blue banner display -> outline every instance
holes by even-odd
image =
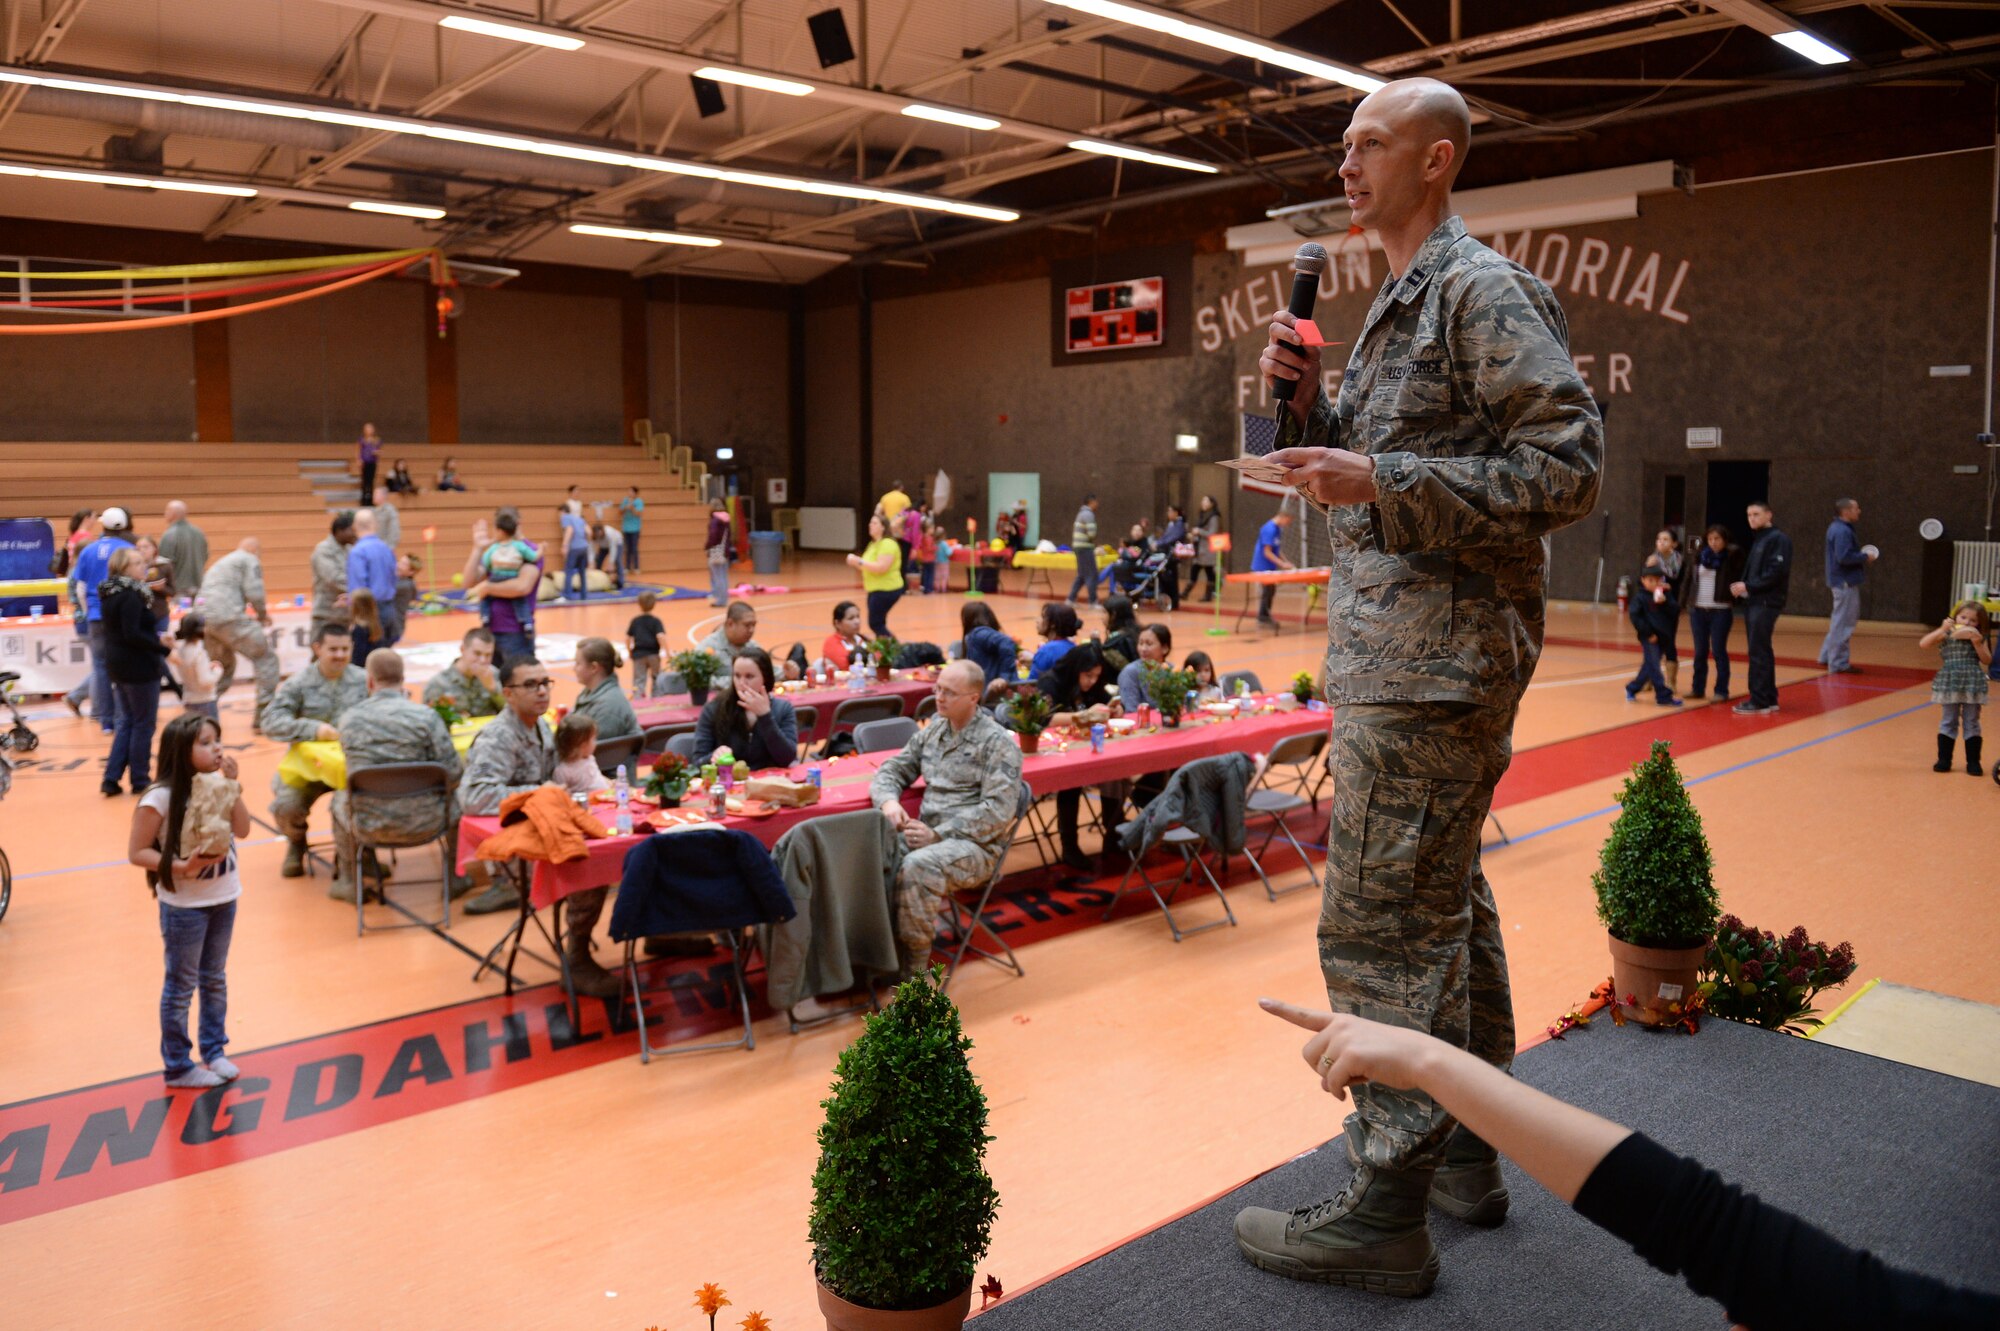
[[[45,520],[37,518],[0,519],[0,582],[45,580],[50,578],[50,569],[55,547],[53,530]],[[47,594],[0,598],[0,617],[28,615],[38,608],[45,614],[56,614],[60,608],[60,594]]]

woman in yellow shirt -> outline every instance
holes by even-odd
[[[902,567],[902,552],[900,546],[888,536],[887,523],[878,512],[870,518],[868,529],[869,541],[862,554],[847,556],[847,564],[861,571],[866,596],[869,627],[875,636],[890,636],[887,621],[888,612],[903,594],[906,585]]]

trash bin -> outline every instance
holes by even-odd
[[[782,560],[786,538],[784,533],[776,531],[752,531],[749,537],[752,549],[752,571],[757,574],[775,574],[782,572]]]

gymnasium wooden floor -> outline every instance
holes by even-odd
[[[280,880],[280,845],[260,832],[241,850],[246,884],[230,967],[232,1052],[247,1074],[238,1090],[190,1114],[183,1092],[149,1153],[133,1147],[146,1122],[85,1120],[82,1108],[157,1100],[159,943],[154,905],[123,855],[132,802],[96,793],[105,741],[59,708],[37,708],[44,747],[0,809],[0,841],[14,863],[14,903],[0,931],[0,1107],[0,1219],[1,1322],[14,1326],[695,1327],[691,1290],[710,1280],[728,1289],[730,1322],[759,1309],[780,1329],[817,1326],[805,1228],[820,1102],[853,1021],[792,1038],[776,1018],[760,1023],[758,1048],[639,1064],[631,1036],[557,1020],[546,985],[509,1004],[460,952],[422,930],[354,937],[352,908],[326,899],[324,879]],[[1929,670],[1911,627],[1864,624],[1855,647],[1866,674],[1830,679],[1811,664],[1824,621],[1785,619],[1778,639],[1784,711],[1756,721],[1697,704],[1673,713],[1623,699],[1636,648],[1613,613],[1558,609],[1496,809],[1512,841],[1485,856],[1505,926],[1523,1040],[1584,998],[1609,969],[1588,882],[1621,776],[1655,736],[1671,737],[1714,846],[1724,906],[1759,926],[1854,942],[1861,981],[1876,977],[1984,1003],[2000,1002],[1990,843],[2000,796],[1992,781],[1934,774]],[[1014,1290],[1316,1145],[1338,1129],[1336,1112],[1295,1065],[1295,1033],[1254,1009],[1259,994],[1319,1001],[1312,892],[1268,902],[1254,885],[1230,893],[1241,924],[1175,944],[1152,911],[1053,934],[1024,947],[1025,979],[971,965],[954,985],[993,1112],[990,1166],[1003,1200],[987,1271]],[[1317,661],[1319,631],[1205,639],[1206,616],[1180,614],[1176,642],[1276,682]],[[849,578],[832,561],[786,572],[794,593],[760,601],[762,642],[817,641]],[[891,619],[901,638],[955,638],[958,597],[906,598]],[[224,709],[249,790],[261,804],[279,749],[247,735],[242,691]],[[544,611],[542,631],[621,635],[630,604]],[[697,599],[661,608],[674,636],[707,631],[711,612]],[[342,1050],[367,1049],[369,1082],[338,1105]],[[503,919],[458,917],[453,935],[483,951]],[[477,1080],[459,1028],[481,1031],[477,1057],[509,1075]],[[455,638],[467,619],[420,619],[413,637]],[[509,1011],[532,1017],[533,1049],[507,1046]],[[1036,603],[1000,596],[1002,620],[1026,631]],[[333,1058],[300,1102],[299,1062]],[[1074,924],[1075,907],[1047,899],[1027,913]],[[64,1126],[38,1142],[35,1119]]]

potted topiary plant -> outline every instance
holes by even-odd
[[[1053,699],[1039,688],[1030,685],[1013,689],[1007,706],[1002,711],[1005,727],[1017,734],[1020,748],[1025,755],[1038,752],[1040,738],[1046,729],[1054,710]]]
[[[1178,725],[1191,693],[1197,689],[1196,677],[1193,672],[1147,662],[1143,671],[1143,684],[1148,697],[1159,712],[1162,728],[1173,728]]]
[[[864,1032],[839,1058],[834,1086],[825,1102],[809,1227],[823,1315],[830,1331],[942,1331],[962,1325],[969,1309],[975,1267],[987,1250],[999,1198],[982,1162],[989,1138],[987,1101],[966,1060],[972,1042],[963,1034],[958,1011],[941,990],[942,967],[902,983],[890,1008],[868,1018]]]
[[[676,653],[671,660],[672,669],[681,675],[688,688],[691,703],[698,708],[706,703],[711,686],[723,672],[723,661],[715,653],[699,648]]]
[[[1294,676],[1291,682],[1291,694],[1301,707],[1312,701],[1317,695],[1317,689],[1314,678],[1310,673],[1302,671]]]
[[[1607,927],[1613,964],[1614,998],[1637,1020],[1654,1026],[1671,1019],[1668,1006],[1683,1003],[1694,995],[1698,971],[1716,927],[1720,907],[1712,879],[1713,857],[1666,741],[1654,741],[1649,758],[1636,765],[1617,797],[1622,810],[1601,850],[1599,870],[1593,875],[1600,919]]]
[[[1747,926],[1734,915],[1724,915],[1702,964],[1700,990],[1707,1012],[1718,1017],[1808,1036],[1823,1023],[1812,1003],[1820,990],[1844,983],[1855,971],[1854,948],[1846,942],[1831,946],[1812,940],[1802,925],[1782,937]]]

